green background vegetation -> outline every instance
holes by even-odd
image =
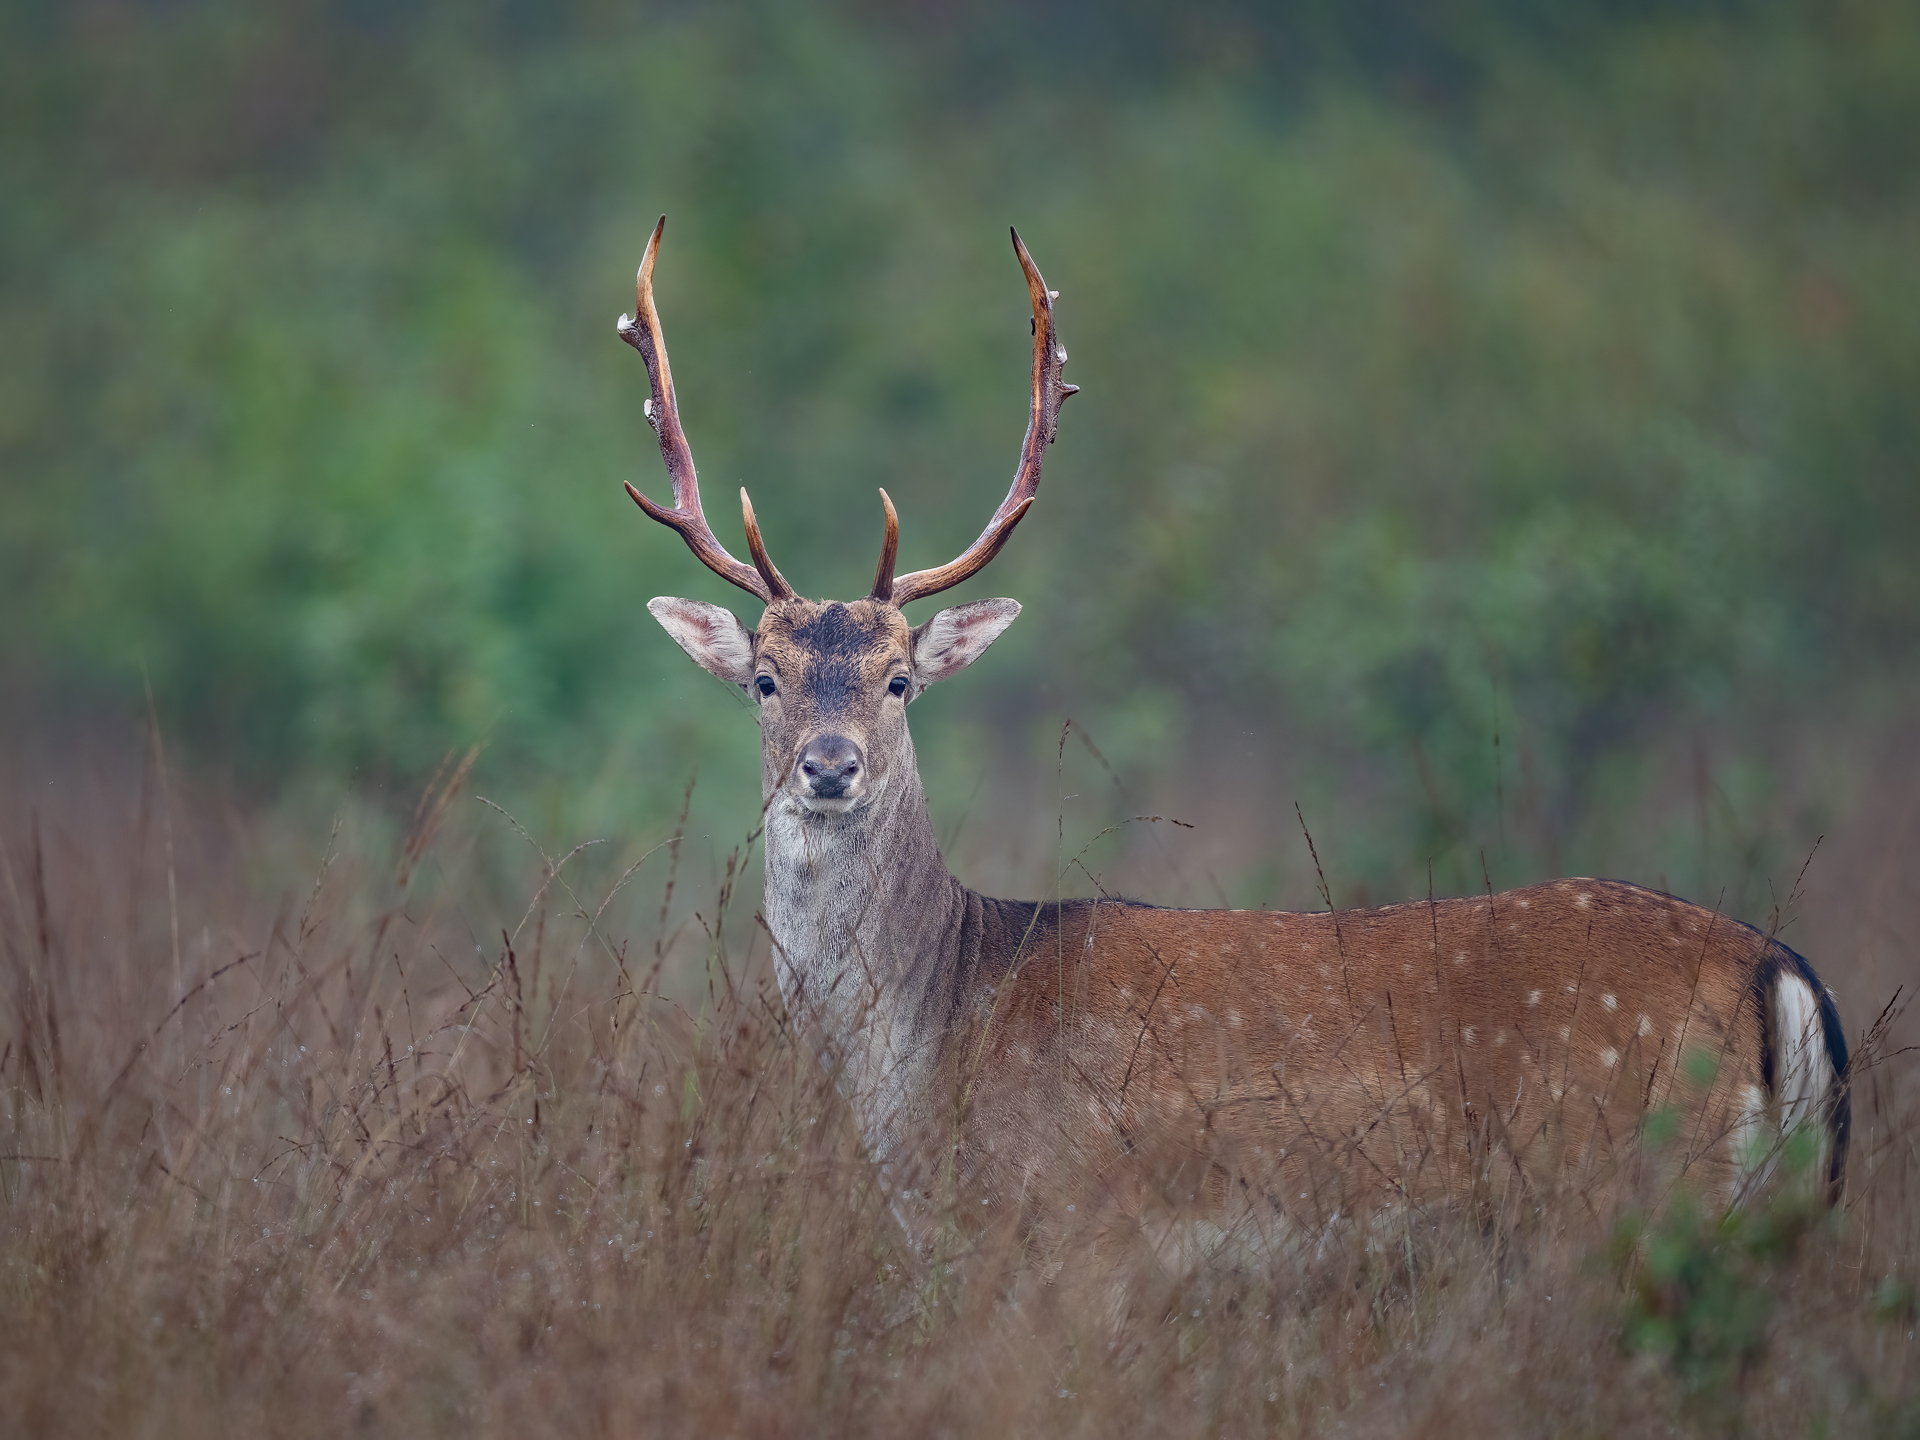
[[[731,494],[748,483],[777,561],[805,594],[863,594],[879,542],[879,484],[903,512],[902,568],[940,563],[971,539],[1006,485],[1024,417],[1025,301],[1004,228],[1016,223],[1054,287],[1075,383],[1038,506],[990,572],[949,599],[1011,593],[1029,608],[987,664],[914,712],[942,826],[1003,777],[1052,776],[1060,724],[1072,715],[1115,769],[1120,815],[1239,754],[1222,735],[1298,757],[1272,796],[1334,830],[1335,896],[1468,888],[1582,866],[1712,890],[1705,819],[1616,839],[1674,735],[1713,737],[1712,814],[1780,789],[1771,720],[1877,714],[1910,690],[1920,629],[1920,13],[1904,3],[1500,6],[980,6],[175,4],[9,5],[0,15],[0,668],[17,714],[139,713],[145,676],[168,736],[259,794],[354,784],[410,793],[446,752],[481,740],[490,793],[540,796],[554,826],[665,832],[690,772],[730,835],[752,823],[752,719],[684,661],[641,608],[659,592],[748,604],[631,508],[620,481],[663,495],[639,362],[612,334],[649,224],[671,214],[658,288],[687,424],[720,534],[739,549]],[[1236,899],[1307,898],[1292,817],[1221,883]],[[1824,818],[1815,804],[1754,860],[1779,891]]]

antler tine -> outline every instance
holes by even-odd
[[[1016,231],[1011,231],[1012,242],[1026,278],[1033,311],[1033,340],[1030,417],[1016,474],[1010,490],[979,537],[961,556],[944,566],[912,573],[892,582],[889,596],[896,606],[946,590],[971,577],[995,557],[1037,495],[1046,447],[1055,440],[1059,407],[1078,387],[1062,383],[1061,374],[1067,356],[1057,337],[1051,304],[1058,294],[1049,290]],[[893,525],[889,526],[889,551],[882,556],[882,573],[889,573]],[[881,583],[877,576],[874,599],[880,598]]]
[[[617,326],[619,336],[639,352],[646,364],[652,392],[644,411],[656,434],[673,489],[674,508],[668,509],[649,500],[630,482],[626,492],[649,517],[677,531],[700,561],[717,574],[765,602],[792,597],[794,593],[766,558],[748,507],[745,512],[756,565],[748,566],[731,556],[719,542],[703,513],[692,454],[681,426],[667,352],[653,296],[652,276],[666,220],[662,215],[648,242],[636,276],[636,317],[621,316]]]
[[[894,574],[898,544],[898,516],[885,488],[878,491],[885,511],[885,536],[872,590],[869,598],[883,603],[892,602],[894,594]]]
[[[740,490],[744,527],[754,566],[773,598],[792,598],[796,593],[780,574],[767,553],[747,491],[743,485]]]

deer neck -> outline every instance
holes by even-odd
[[[776,971],[785,1004],[850,1103],[871,1154],[883,1163],[899,1144],[908,1112],[927,1085],[939,1051],[937,1037],[920,1034],[922,1017],[943,1013],[937,987],[955,971],[969,894],[945,868],[929,817],[910,739],[903,734],[902,747],[879,794],[867,806],[842,814],[813,812],[776,786],[767,804],[765,914],[774,944]]]

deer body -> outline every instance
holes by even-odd
[[[904,711],[925,688],[973,662],[1020,612],[1012,600],[975,600],[910,627],[901,607],[964,580],[992,559],[1032,502],[1065,387],[1049,292],[1015,236],[1034,310],[1032,414],[1014,485],[979,540],[951,565],[894,578],[898,521],[883,490],[887,534],[871,595],[848,604],[800,599],[771,564],[743,490],[751,568],[727,555],[704,520],[650,291],[658,228],[639,271],[638,318],[620,331],[645,357],[654,391],[648,409],[675,485],[673,510],[628,491],[650,516],[676,528],[705,564],[766,603],[752,631],[719,605],[661,597],[648,608],[695,661],[757,701],[762,734],[767,919],[782,996],[796,1024],[840,1083],[903,1223],[923,1241],[950,1199],[975,1215],[1044,1210],[1060,1181],[1107,1191],[1126,1215],[1169,1201],[1231,1221],[1313,1226],[1381,1199],[1415,1202],[1470,1195],[1495,1167],[1524,1188],[1610,1176],[1627,1157],[1646,1112],[1670,1105],[1678,1118],[1680,1168],[1705,1189],[1734,1200],[1795,1126],[1818,1127],[1836,1194],[1847,1143],[1846,1050],[1833,1000],[1802,957],[1751,928],[1676,898],[1618,882],[1571,878],[1500,894],[1323,914],[1167,909],[1115,899],[1014,902],[975,894],[947,872],[929,818]]]
[[[1844,1050],[1830,1002],[1819,1028],[1822,989],[1803,959],[1747,926],[1666,895],[1610,880],[1566,879],[1501,894],[1333,913],[1166,909],[1119,900],[1005,901],[967,890],[941,863],[917,774],[908,765],[897,794],[855,814],[812,815],[777,789],[768,797],[766,910],[783,998],[839,1081],[909,1232],[924,1237],[952,1191],[991,1214],[1025,1206],[1060,1174],[1111,1177],[1142,1155],[1126,1209],[1200,1199],[1209,1215],[1250,1209],[1307,1229],[1372,1197],[1435,1199],[1467,1192],[1489,1147],[1507,1153],[1534,1182],[1605,1180],[1623,1163],[1645,1110],[1672,1102],[1687,1113],[1693,1181],[1730,1198],[1783,1127],[1815,1119]]]

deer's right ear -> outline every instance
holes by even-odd
[[[718,605],[681,598],[659,597],[649,601],[647,608],[672,638],[700,666],[723,681],[745,687],[754,677],[753,633],[745,628],[730,611]]]

